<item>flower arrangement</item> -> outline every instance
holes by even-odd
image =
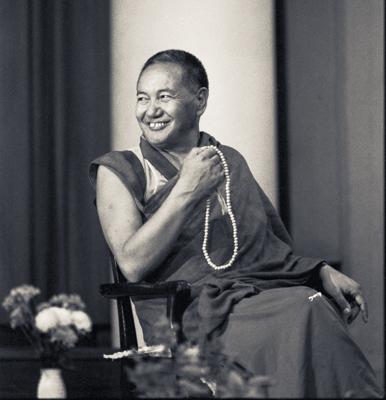
[[[78,294],[61,294],[52,296],[48,302],[42,302],[36,305],[36,298],[40,293],[39,289],[30,285],[22,285],[11,290],[9,294],[4,300],[2,305],[9,314],[10,324],[13,329],[20,328],[26,337],[32,345],[42,361],[45,367],[55,367],[63,361],[63,353],[68,349],[74,347],[80,337],[87,335],[92,330],[92,323],[90,318],[85,311],[85,305]]]
[[[147,398],[182,398],[186,397],[243,398],[268,398],[268,387],[274,383],[271,377],[265,376],[255,376],[245,369],[233,359],[224,355],[221,343],[215,340],[209,343],[197,345],[191,342],[177,343],[174,332],[168,329],[166,318],[160,320],[155,328],[156,336],[155,340],[162,345],[147,347],[149,356],[140,351],[128,351],[116,353],[105,357],[113,359],[129,357],[134,359],[134,367],[126,367],[126,374],[129,382],[135,385],[136,396]],[[152,348],[158,349],[158,356],[151,350]]]

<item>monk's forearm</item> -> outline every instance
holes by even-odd
[[[120,263],[121,270],[129,281],[136,282],[141,280],[149,273],[162,264],[162,263],[174,246],[176,240],[179,235],[186,220],[193,210],[198,200],[190,193],[180,192],[176,186],[171,192],[168,197],[154,215],[145,223],[124,243]]]

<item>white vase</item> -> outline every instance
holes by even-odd
[[[50,398],[59,399],[66,399],[66,389],[62,375],[61,369],[57,368],[42,368],[40,371],[40,377],[37,390],[37,398],[40,399]]]

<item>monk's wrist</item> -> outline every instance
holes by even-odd
[[[201,199],[198,192],[192,189],[185,186],[182,182],[178,181],[177,182],[172,191],[171,194],[174,198],[187,204],[188,205],[196,205]]]
[[[330,265],[323,261],[319,268],[319,276],[322,280],[324,276],[327,272],[333,268]]]

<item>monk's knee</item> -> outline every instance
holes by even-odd
[[[336,306],[327,297],[321,293],[311,288],[302,286],[297,288],[296,293],[296,299],[295,304],[299,311],[307,314],[311,313],[316,318],[329,318],[333,317],[332,320],[337,320],[343,321],[342,316],[340,312]]]

